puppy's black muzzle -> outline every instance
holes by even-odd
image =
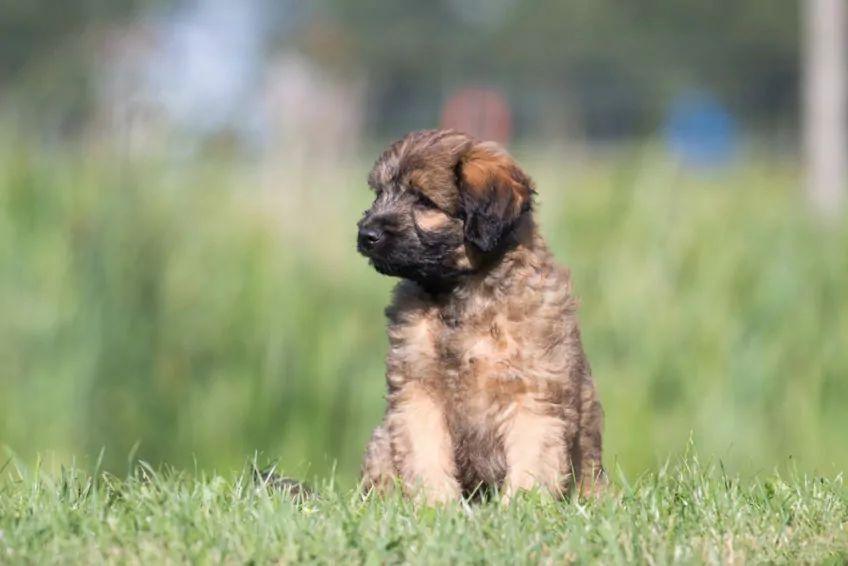
[[[385,236],[385,231],[376,226],[366,225],[359,228],[357,244],[358,244],[358,249],[362,252],[366,252],[371,250],[381,242]]]
[[[358,224],[358,230],[357,247],[360,252],[370,257],[376,251],[385,244],[392,226],[391,217],[384,214],[375,214],[371,213],[366,215]]]

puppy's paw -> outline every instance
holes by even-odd
[[[410,490],[418,501],[428,506],[442,506],[461,500],[461,491],[458,483],[452,478],[444,478],[442,481],[426,484],[420,482]]]

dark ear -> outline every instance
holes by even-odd
[[[477,143],[469,148],[457,165],[457,174],[460,197],[460,204],[465,220],[464,232],[466,240],[473,244],[483,252],[489,252],[496,249],[502,238],[513,226],[523,212],[530,210],[534,191],[531,180],[505,151],[496,144],[490,143]]]

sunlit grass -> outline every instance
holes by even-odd
[[[636,479],[618,478],[605,495],[595,501],[555,501],[539,493],[522,494],[507,507],[495,502],[428,508],[398,497],[366,498],[326,481],[319,486],[318,496],[301,501],[257,484],[250,471],[231,477],[202,473],[196,477],[141,465],[126,479],[104,474],[90,475],[70,467],[55,475],[10,465],[0,485],[0,562],[51,563],[290,563],[307,561],[325,563],[459,563],[532,564],[570,561],[612,563],[687,563],[840,562],[848,559],[848,494],[841,477],[764,474],[752,479],[727,475],[720,465],[704,465],[695,457],[689,456]]]

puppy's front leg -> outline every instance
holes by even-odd
[[[563,420],[555,416],[535,412],[527,408],[520,408],[510,420],[504,439],[504,444],[507,467],[507,471],[503,486],[504,500],[508,501],[518,490],[527,490],[537,487],[543,487],[556,496],[562,495],[571,473],[571,464],[569,454],[569,446],[575,435]]]
[[[385,422],[375,429],[367,446],[362,468],[362,486],[366,493],[373,490],[384,493],[394,486],[395,476],[390,437]]]
[[[420,490],[429,503],[446,502],[460,498],[460,487],[456,479],[456,468],[453,445],[442,406],[424,387],[417,383],[408,383],[390,396],[391,409],[387,415],[386,422],[391,438],[393,457],[396,469],[406,489],[412,492]]]

